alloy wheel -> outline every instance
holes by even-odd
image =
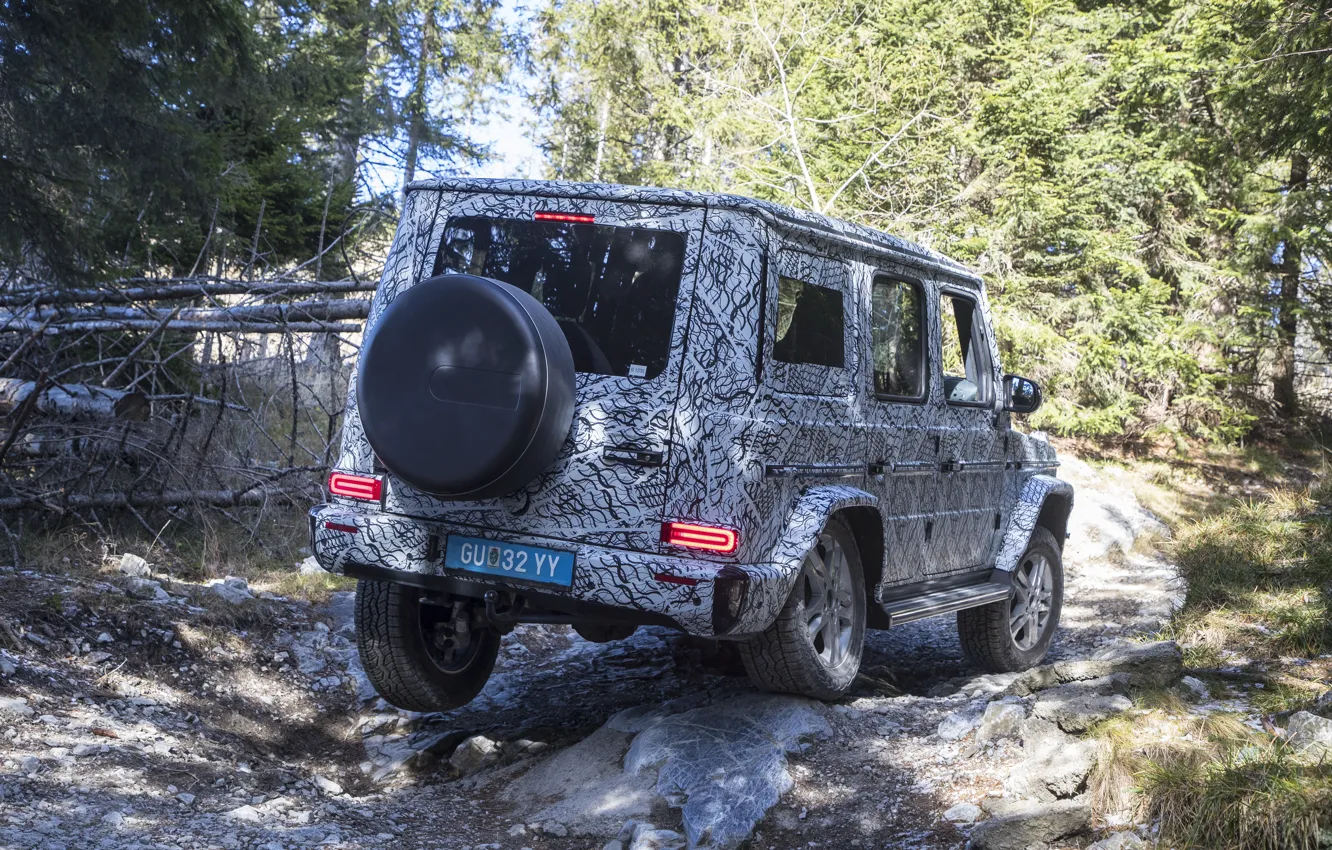
[[[1016,646],[1023,651],[1030,650],[1039,642],[1049,623],[1053,597],[1053,584],[1049,561],[1043,554],[1036,552],[1029,554],[1014,573],[1014,594],[1010,608],[1010,633]]]
[[[805,621],[808,638],[824,666],[830,669],[838,667],[849,654],[854,613],[853,586],[849,562],[843,548],[832,535],[822,532],[817,543],[807,555],[802,573]]]

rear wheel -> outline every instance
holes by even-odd
[[[836,517],[830,520],[807,555],[792,592],[779,616],[767,630],[738,645],[749,678],[761,689],[801,694],[820,699],[836,699],[847,693],[859,672],[863,649],[867,604],[862,568],[854,537],[845,522]]]
[[[468,599],[421,604],[422,590],[394,583],[359,580],[356,595],[356,631],[361,662],[368,678],[380,695],[399,708],[420,712],[445,711],[465,705],[477,696],[490,677],[499,649],[501,637],[494,629],[477,627],[473,620],[474,603]]]
[[[1027,550],[1019,560],[1013,574],[1014,593],[1009,600],[958,612],[958,629],[963,650],[968,659],[988,672],[1018,672],[1039,664],[1047,654],[1061,614],[1064,582],[1061,554],[1055,537],[1049,530],[1038,526],[1033,532]]]

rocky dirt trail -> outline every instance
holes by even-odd
[[[1164,529],[1110,478],[1070,459],[1062,471],[1079,486],[1062,627],[1047,666],[1018,676],[979,676],[964,663],[952,619],[926,621],[869,638],[863,674],[851,696],[835,706],[754,692],[729,649],[650,628],[616,644],[590,644],[563,627],[525,626],[506,638],[496,675],[476,703],[447,715],[417,715],[391,709],[368,692],[351,641],[351,596],[340,592],[325,606],[257,593],[237,579],[205,585],[174,580],[133,556],[39,572],[0,568],[0,599],[6,600],[0,654],[0,848],[366,848],[662,850],[675,847],[990,848],[1140,846],[1128,814],[1092,808],[1086,788],[1095,746],[1079,736],[1095,721],[1131,709],[1130,687],[1176,686],[1182,671],[1176,646],[1140,642],[1163,624],[1178,592],[1170,566],[1141,543]]]

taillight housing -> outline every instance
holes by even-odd
[[[354,499],[362,501],[381,502],[383,494],[383,484],[382,477],[359,475],[335,471],[330,474],[327,483],[327,488],[330,495]]]
[[[739,536],[737,531],[730,528],[673,521],[662,522],[661,531],[661,541],[666,544],[725,555],[734,554],[739,547]]]

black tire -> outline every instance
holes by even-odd
[[[867,599],[861,562],[854,537],[848,525],[835,516],[828,523],[801,568],[801,574],[781,613],[765,631],[739,644],[740,655],[751,681],[760,689],[798,694],[825,700],[839,699],[849,691],[858,673],[862,657],[867,615]],[[822,636],[810,637],[809,623],[816,614],[807,614],[813,602],[811,576],[817,577],[817,563],[827,563],[831,540],[844,552],[850,580],[849,597],[850,632],[848,645],[826,659],[823,654],[830,646]]]
[[[958,631],[964,653],[969,660],[987,672],[1002,673],[1023,671],[1037,665],[1045,658],[1059,623],[1064,585],[1061,552],[1055,537],[1049,530],[1038,526],[1033,532],[1027,549],[1019,560],[1014,572],[1015,586],[1035,557],[1043,557],[1049,567],[1052,594],[1049,604],[1048,616],[1033,645],[1025,648],[1019,645],[1010,625],[1014,607],[1019,601],[1018,591],[1008,600],[958,612]]]
[[[361,662],[368,679],[382,697],[399,708],[421,712],[444,711],[463,706],[476,697],[489,679],[499,650],[501,635],[490,629],[473,629],[465,656],[452,666],[437,663],[427,642],[426,631],[433,631],[439,618],[451,615],[452,607],[420,604],[421,590],[396,583],[362,580],[357,584],[355,618],[357,639]]]

